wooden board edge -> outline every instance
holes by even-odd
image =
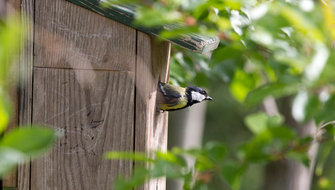
[[[8,86],[9,86],[8,90],[8,94],[10,98],[12,106],[11,120],[7,128],[6,127],[5,135],[11,130],[17,127],[18,125],[18,115],[19,109],[18,111],[19,97],[19,91],[17,87],[17,82],[18,82],[17,78],[18,74],[14,73],[9,75],[14,77],[10,78],[8,82]],[[16,188],[18,184],[17,185],[18,176],[17,169],[14,169],[12,172],[4,176],[2,180],[2,187],[5,188]],[[18,0],[8,0],[6,1],[5,2],[6,6],[5,7],[6,13],[6,17],[8,16],[9,17],[15,14],[21,13],[20,12],[20,1]],[[20,44],[17,44],[17,48],[19,48]],[[18,56],[14,59],[18,59],[19,57]]]
[[[33,78],[33,62],[34,56],[33,52],[34,32],[34,26],[33,22],[34,14],[34,0],[21,0],[21,21],[23,29],[28,32],[27,38],[21,37],[19,68],[19,125],[21,126],[23,125],[30,126],[32,121],[32,98]],[[30,190],[30,162],[26,162],[18,166],[18,190]]]
[[[174,29],[181,28],[181,25],[176,24],[151,28],[147,28],[142,26],[138,26],[133,24],[134,19],[135,15],[135,11],[134,11],[136,7],[131,5],[122,5],[112,6],[109,8],[103,8],[98,1],[88,0],[66,0],[68,1],[85,8],[92,11],[109,18],[131,27],[153,36],[159,37],[176,45],[194,52],[202,54],[215,50],[218,46],[219,42],[219,37],[213,37],[195,34],[186,34],[179,38],[175,39],[166,39],[159,36],[160,32],[164,30],[170,30]]]
[[[135,151],[145,152],[149,156],[156,150],[167,151],[167,124],[168,114],[167,112],[158,114],[156,112],[156,93],[158,81],[168,82],[170,52],[171,44],[168,42],[159,42],[153,37],[139,31],[138,36],[136,70],[136,95],[135,118]],[[140,187],[139,190],[165,190],[165,178],[160,178],[158,179],[154,179]],[[135,162],[135,166],[141,165],[141,163]]]

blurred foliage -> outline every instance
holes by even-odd
[[[186,33],[198,33],[206,35],[217,35],[220,39],[220,46],[210,55],[199,55],[175,46],[172,51],[170,71],[170,83],[181,86],[192,85],[215,88],[212,81],[220,81],[218,85],[227,85],[232,96],[241,104],[241,108],[227,107],[231,109],[253,109],[262,105],[265,99],[271,97],[277,100],[284,97],[292,97],[291,108],[293,119],[301,124],[313,120],[318,127],[324,123],[335,120],[335,81],[334,77],[335,61],[334,41],[335,37],[335,3],[329,0],[315,1],[310,0],[268,1],[244,0],[160,0],[154,1],[116,0],[104,1],[112,4],[125,3],[134,3],[138,4],[135,24],[140,24],[146,27],[176,23],[180,23],[181,28],[174,31],[163,31],[161,37],[174,38]],[[282,115],[270,116],[266,112],[250,113],[241,119],[250,131],[250,139],[238,147],[235,155],[226,158],[227,149],[214,149],[212,153],[208,153],[207,145],[200,149],[194,150],[184,150],[174,149],[170,152],[165,153],[157,152],[151,157],[149,169],[141,168],[147,178],[135,174],[129,181],[136,181],[136,186],[148,178],[155,178],[165,175],[172,178],[180,178],[185,180],[185,189],[206,189],[209,176],[218,175],[234,189],[239,189],[241,178],[246,171],[249,165],[266,163],[272,161],[284,159],[294,159],[308,166],[310,161],[306,153],[313,137],[301,137],[293,126],[288,126],[285,122],[286,118]],[[334,139],[335,130],[332,123],[319,129],[325,132],[319,141],[322,145],[319,153],[320,159],[316,165],[317,187],[325,189],[334,189],[334,183],[323,175],[324,165],[334,145],[329,139]],[[183,165],[181,153],[193,156],[197,161],[192,173]],[[119,189],[129,189],[134,187],[124,179]],[[217,161],[208,154],[219,154],[220,150],[224,151]],[[110,158],[127,158],[120,155]],[[191,180],[195,181],[192,186],[189,186]],[[175,159],[161,158],[170,156]],[[214,144],[220,148],[223,144]],[[172,176],[171,171],[176,172]]]
[[[153,156],[147,156],[143,153],[109,152],[104,156],[109,159],[124,159],[135,160],[143,163],[143,167],[136,167],[133,176],[129,181],[120,176],[115,185],[115,189],[125,190],[137,187],[147,181],[148,178],[157,178],[165,176],[168,179],[179,179],[181,178],[185,180],[184,189],[201,189],[205,183],[208,183],[212,175],[217,175],[227,180],[231,183],[238,185],[238,181],[244,169],[244,163],[239,167],[232,161],[227,161],[227,151],[225,146],[220,143],[214,142],[209,142],[201,149],[195,149],[183,150],[176,147],[167,152],[156,151]],[[198,173],[193,174],[193,169],[188,168],[185,156],[196,158],[195,169]],[[148,165],[150,163],[150,167],[144,167]]]
[[[13,130],[8,131],[4,134],[5,131],[11,119],[11,115],[12,111],[11,106],[11,100],[7,93],[10,88],[16,88],[16,85],[11,84],[9,81],[14,81],[13,77],[18,76],[13,73],[18,71],[15,63],[19,50],[21,39],[25,37],[25,32],[21,26],[19,17],[10,14],[7,18],[2,18],[0,13],[0,136],[0,177],[13,169],[18,164],[36,157],[39,156],[51,147],[57,135],[53,130],[40,127],[22,126]]]

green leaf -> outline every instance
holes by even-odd
[[[207,18],[209,14],[208,5],[206,4],[200,6],[198,6],[197,9],[194,10],[193,15],[195,19],[199,20],[203,20]]]
[[[297,134],[293,129],[286,127],[280,126],[282,127],[269,127],[264,131],[258,134],[252,139],[245,144],[240,150],[239,154],[240,158],[250,162],[266,162],[271,160],[271,155],[276,152],[281,151],[287,147],[289,142],[297,138]]]
[[[216,142],[209,142],[207,143],[206,143],[205,147],[204,147],[207,153],[208,158],[214,161],[214,162],[218,162],[222,161],[225,157],[227,153],[227,149],[222,143]]]
[[[264,85],[250,92],[245,99],[245,105],[249,107],[251,107],[260,104],[266,97],[271,96],[275,98],[277,98],[296,93],[298,90],[298,83],[282,83],[278,82],[276,83],[272,83]]]
[[[222,176],[228,183],[233,189],[239,189],[242,175],[245,173],[247,167],[244,165],[242,165],[237,162],[229,161],[225,161],[222,166],[221,173]]]
[[[225,1],[219,0],[209,0],[208,3],[209,5],[214,6],[214,7],[220,9],[218,10],[227,9],[225,8],[230,7],[232,9],[240,9],[242,5],[242,1],[238,0],[223,0]]]
[[[335,95],[331,94],[329,98],[324,102],[323,103],[322,108],[320,105],[320,108],[316,114],[315,112],[315,119],[316,123],[320,123],[321,122],[326,123],[330,121],[333,121],[335,117],[335,112],[333,111],[335,106]]]
[[[181,38],[182,36],[182,34],[188,34],[201,33],[201,31],[198,26],[196,27],[186,27],[180,28],[173,30],[163,30],[160,34],[161,37],[163,38],[170,39],[174,39]]]
[[[243,102],[247,96],[248,93],[256,87],[256,77],[251,74],[249,74],[242,70],[236,70],[233,81],[232,82],[230,85],[230,90],[237,101],[238,100],[239,102]]]
[[[299,30],[305,34],[306,34],[306,36],[312,40],[318,41],[319,40],[323,42],[325,41],[324,36],[317,26],[315,26],[313,22],[312,22],[303,15],[303,11],[300,10],[295,8],[289,4],[285,3],[277,3],[272,7],[275,9],[281,9],[281,15],[289,21],[293,27]]]
[[[213,162],[205,156],[201,156],[203,155],[199,156],[196,159],[195,168],[199,171],[201,172],[204,171],[208,170],[213,169],[214,165],[215,166]]]
[[[118,177],[114,185],[114,188],[117,190],[131,190],[136,187],[137,187],[142,184],[143,184],[147,181],[148,177],[148,169],[140,167],[135,167],[132,177],[131,176],[130,180],[127,180],[123,177]]]
[[[56,135],[51,129],[33,127],[33,128],[28,127],[24,127],[20,129],[15,129],[6,134],[0,141],[0,175],[2,175],[10,170],[18,164],[28,160],[31,157],[35,157],[43,153],[50,148],[56,137]]]
[[[9,147],[4,147],[0,146],[0,177],[1,177],[15,167],[18,164],[23,162],[21,161],[25,161],[29,160],[29,157],[25,154],[20,151],[17,150]]]
[[[210,153],[213,157],[213,160],[209,157],[208,156],[209,153],[207,151],[203,149],[195,149],[183,150],[179,148],[175,147],[171,151],[175,154],[182,155],[186,155],[194,157],[196,161],[195,164],[195,168],[200,171],[203,171],[211,169],[216,165],[213,163],[214,159],[220,157],[220,153],[222,157],[224,152],[220,152],[216,153],[215,151],[212,153]],[[218,147],[217,147],[214,149],[222,149]],[[211,146],[210,144],[208,148]]]
[[[176,58],[172,57],[171,56],[170,69],[170,74],[171,78],[175,79],[176,80],[180,83],[185,83],[186,79],[190,77],[189,76],[185,70],[185,69],[179,62]]]
[[[321,151],[320,149],[321,154],[319,154],[318,160],[316,164],[315,173],[317,176],[321,176],[323,173],[324,165],[326,161],[326,160],[329,156],[330,153],[334,146],[334,141],[328,141],[327,143],[323,145]]]
[[[323,70],[322,71],[320,78],[321,81],[325,83],[328,83],[326,82],[330,81],[334,82],[335,80],[333,71],[335,70],[335,64],[333,64],[333,63],[335,59],[335,50],[333,49],[331,49],[330,55],[326,64]]]
[[[307,167],[309,167],[309,165],[310,161],[306,152],[301,152],[291,151],[285,155],[289,158],[291,158],[303,164]]]
[[[283,139],[291,140],[295,138],[296,136],[297,138],[296,133],[296,131],[291,128],[287,127],[283,127],[284,126],[280,127],[276,127],[268,128],[268,132],[270,133],[272,138]]]
[[[194,183],[193,183],[194,181],[193,176],[194,178],[194,173],[195,172],[191,171],[190,172],[184,175],[184,180],[185,178],[184,183],[183,187],[185,189],[183,190],[188,190],[192,189]]]
[[[242,56],[243,56],[242,46],[231,46],[225,47],[219,46],[219,48],[213,52],[211,64],[213,65],[221,62],[228,59],[234,59],[239,58]]]
[[[268,118],[267,125],[270,127],[278,127],[282,125],[283,125],[284,121],[284,117],[281,115],[277,115],[275,116],[271,116]]]
[[[134,24],[136,25],[148,27],[163,26],[161,25],[175,23],[182,20],[182,14],[176,10],[168,10],[163,7],[159,5],[154,7],[154,9],[150,9],[145,7],[140,6],[136,8],[136,19],[134,20]]]
[[[153,178],[158,178],[164,176],[166,176],[166,168],[169,168],[169,175],[174,176],[178,173],[177,171],[176,173],[173,167],[168,167],[169,165],[173,165],[173,163],[167,162],[169,161],[159,159],[155,159],[154,165],[153,166],[149,166],[151,167],[149,171],[150,177]]]
[[[255,137],[249,141],[240,148],[239,154],[240,158],[245,160],[249,162],[256,162],[254,163],[260,162],[269,161],[270,157],[271,156],[264,151],[265,147],[269,146],[271,142],[273,139],[272,134],[267,130],[259,134]]]
[[[117,159],[117,160],[121,159],[128,160],[132,160],[148,162],[152,162],[153,160],[148,157],[145,153],[137,152],[123,152],[115,151],[111,151],[106,153],[105,152],[104,157],[107,159]]]
[[[15,16],[12,15],[7,18],[3,25],[0,26],[0,86],[1,86],[3,82],[7,77],[9,69],[9,63],[12,63],[14,57],[19,51],[20,46],[19,46],[21,38],[25,36],[25,31],[21,29],[21,24],[19,15],[15,15]]]
[[[262,112],[260,112],[258,113],[252,114],[247,116],[244,121],[247,127],[255,134],[259,134],[263,132],[267,129],[267,125],[269,116],[266,114]]]
[[[159,151],[157,151],[156,154],[156,158],[164,160],[170,163],[177,164],[181,166],[187,166],[186,162],[185,161],[185,160],[180,157],[175,155],[172,153],[168,151],[166,153]]]
[[[207,184],[201,183],[198,184],[197,181],[195,185],[192,189],[193,190],[208,190],[208,188]]]
[[[171,150],[174,154],[183,155],[183,154],[191,156],[195,158],[196,159],[195,168],[200,171],[204,171],[210,169],[211,169],[214,167],[214,163],[212,161],[207,155],[207,151],[203,149],[195,149],[183,150],[179,148],[175,147]]]
[[[177,179],[188,178],[185,176],[190,175],[187,173],[189,170],[187,167],[187,165],[181,167],[180,165],[177,165],[173,163],[164,163],[163,167],[160,167],[164,169],[163,171],[167,179]],[[159,167],[161,166],[157,164],[155,167]],[[192,171],[188,172],[190,173]]]
[[[131,187],[125,179],[124,177],[119,176],[116,180],[114,186],[115,189],[118,190],[129,190],[133,188],[134,187]]]
[[[52,130],[46,128],[21,126],[21,128],[12,130],[3,137],[0,142],[0,146],[2,147],[6,147],[14,149],[17,151],[21,152],[29,156],[36,156],[43,153],[51,147],[53,143],[57,136],[55,132]]]
[[[10,120],[10,114],[9,116],[10,111],[8,103],[9,102],[8,100],[1,91],[2,90],[0,86],[0,135],[6,129],[8,124]]]

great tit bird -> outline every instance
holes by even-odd
[[[188,87],[184,88],[172,85],[165,83],[160,82],[158,83],[157,96],[156,102],[157,104],[159,109],[165,111],[173,111],[182,109],[191,106],[196,103],[199,103],[205,100],[210,100],[212,101],[213,99],[207,95],[206,91],[198,87]]]

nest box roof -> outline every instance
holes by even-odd
[[[127,5],[115,5],[108,8],[103,8],[100,4],[100,0],[67,0],[80,6],[102,15],[119,22],[148,34],[155,36],[159,36],[160,31],[165,30],[170,30],[180,27],[176,25],[162,26],[154,28],[147,28],[139,26],[135,26],[132,24],[134,19],[135,11],[135,6]],[[188,34],[176,39],[164,39],[183,48],[199,53],[204,53],[212,51],[218,47],[219,41],[219,37],[210,37],[201,35],[193,34]]]

